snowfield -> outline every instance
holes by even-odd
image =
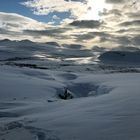
[[[94,61],[97,57],[94,55],[94,51],[85,50],[80,46],[72,48],[72,50],[69,46],[66,48],[54,46],[55,55],[51,54],[51,45],[55,45],[55,43],[51,42],[47,44],[49,46],[44,49],[42,43],[38,50],[35,50],[35,44],[30,47],[31,43],[26,41],[29,46],[24,48],[25,47],[19,46],[22,48],[15,49],[15,45],[9,46],[2,42],[4,46],[0,46],[0,140],[140,140],[140,134],[139,132],[140,128],[140,70],[138,65],[127,65],[118,63],[118,65],[113,65],[109,63]],[[62,99],[60,95],[65,96],[65,93],[68,98]],[[93,54],[92,58],[87,57],[87,54]],[[127,53],[127,58],[133,54],[131,53]],[[79,49],[81,50],[77,56],[75,56]],[[111,57],[116,58],[118,54],[113,57],[111,52]],[[70,94],[73,99],[68,99]],[[96,55],[101,53],[96,51]],[[23,56],[21,58],[20,51]],[[88,60],[86,62],[82,60]]]

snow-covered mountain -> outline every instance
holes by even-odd
[[[47,45],[50,45],[60,47],[60,45],[56,42],[46,42]]]
[[[102,56],[99,56],[99,60],[104,63],[119,64],[128,64],[132,65],[133,63],[133,65],[140,64],[140,51],[109,51],[107,52],[106,52],[100,55]]]
[[[10,47],[14,46],[12,47],[16,46],[20,46],[18,47],[23,46],[32,46],[36,45],[36,43],[29,40],[23,40],[19,41],[15,40],[3,39],[5,40],[0,40],[0,46],[12,46]]]

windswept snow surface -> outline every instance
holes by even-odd
[[[97,64],[91,63],[87,64],[83,63],[79,64],[79,60],[75,60],[68,48],[67,49],[68,57],[73,59],[68,61],[66,57],[67,55],[62,57],[62,51],[66,50],[66,48],[60,48],[60,56],[51,56],[51,61],[48,57],[47,51],[44,51],[45,57],[44,59],[31,57],[35,54],[42,55],[44,47],[44,43],[39,49],[35,51],[35,46],[29,47],[22,47],[16,51],[14,47],[7,47],[1,46],[0,51],[0,60],[1,58],[0,67],[0,140],[140,140],[140,120],[139,122],[140,115],[140,79],[139,68],[138,66],[132,67],[119,65],[115,66],[110,64]],[[58,95],[63,93],[66,88],[73,95],[74,99],[64,100],[60,99]],[[50,55],[49,47],[50,49],[52,44],[45,48]],[[27,53],[21,53],[25,59],[21,59],[21,55],[17,52],[29,52]],[[57,46],[53,46],[53,49],[58,52]],[[87,58],[85,54],[81,52],[82,57]]]

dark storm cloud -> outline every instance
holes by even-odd
[[[94,20],[76,20],[71,23],[70,24],[71,26],[75,26],[81,28],[99,28],[102,23],[100,21]]]
[[[109,41],[119,45],[126,46],[134,46],[139,48],[140,42],[140,35],[136,35],[130,36],[131,35],[126,36],[128,35],[122,36],[120,36],[116,35],[118,36],[113,36],[111,37],[110,35],[110,40]]]
[[[71,1],[76,2],[80,2],[87,3],[88,0],[63,0],[69,2]]]
[[[0,28],[0,35],[12,35],[17,36],[22,34],[20,33],[15,31],[11,31],[3,28]]]
[[[134,28],[124,29],[117,30],[116,33],[122,33],[126,34],[131,33],[139,33],[140,31],[140,29],[139,29],[135,27]]]
[[[71,30],[68,28],[55,28],[57,29],[51,28],[53,29],[39,30],[26,30],[22,31],[26,34],[27,34],[35,36],[58,36],[62,33],[63,33],[68,30]]]
[[[77,44],[62,44],[62,46],[68,49],[78,49],[79,50],[85,48],[83,45]]]
[[[140,13],[138,12],[130,12],[128,13],[125,14],[130,18],[135,19],[140,19]]]
[[[132,38],[132,44],[138,46],[140,49],[140,35],[138,35]]]
[[[121,36],[113,38],[116,40],[113,40],[117,42],[116,43],[124,45],[128,45],[126,44],[130,45],[131,43],[131,37],[127,36],[125,36],[119,37]]]
[[[104,12],[100,13],[100,16],[112,15],[117,16],[122,16],[122,11],[118,9],[113,9],[109,10],[105,10]]]
[[[134,35],[136,36],[110,36],[110,38],[105,38],[107,39],[103,41],[108,41],[114,43],[112,44],[117,44],[117,46],[121,46],[126,47],[132,46],[135,47],[140,48],[140,36],[138,35]]]
[[[5,34],[9,33],[9,31],[5,29],[1,28],[0,29],[0,34]]]
[[[107,33],[103,32],[90,32],[80,35],[76,34],[78,35],[72,35],[75,36],[77,41],[86,40],[94,39],[94,38],[98,37],[103,40],[103,38],[108,38],[111,36]]]
[[[107,3],[118,4],[126,2],[126,0],[106,0]]]
[[[140,26],[140,20],[135,20],[131,21],[127,21],[119,24],[121,26]]]
[[[23,30],[23,34],[25,35],[32,36],[34,38],[45,37],[49,37],[53,38],[54,42],[57,38],[57,40],[62,40],[67,39],[67,40],[71,39],[71,37],[68,33],[67,35],[65,34],[66,35],[62,34],[69,30],[72,30],[68,28],[56,28],[58,29],[50,28],[52,29],[38,30]]]

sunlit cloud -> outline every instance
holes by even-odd
[[[93,20],[93,19],[96,20],[100,20],[100,13],[102,13],[105,9],[109,9],[108,10],[112,8],[112,5],[106,3],[105,0],[88,0],[87,4],[88,8],[87,12],[86,13],[86,14],[81,17],[82,19]]]
[[[52,20],[46,23],[42,23],[27,17],[16,14],[6,13],[0,13],[0,38],[4,38],[23,39],[29,39],[33,41],[45,42],[49,41],[53,41],[57,42],[61,44],[75,44],[73,43],[84,45],[88,47],[98,46],[101,47],[105,47],[109,48],[121,46],[128,46],[139,47],[140,43],[140,34],[139,36],[140,28],[140,15],[139,17],[140,10],[139,8],[140,4],[140,0],[130,0],[129,2],[125,0],[117,0],[119,1],[113,0],[58,0],[42,0],[30,0],[23,3],[22,4],[32,10],[34,14],[43,15],[48,15],[51,11],[56,13],[52,16]],[[71,12],[70,16],[62,19],[57,15],[57,12],[66,12],[64,11]],[[60,20],[60,24],[54,24],[56,20]]]
[[[13,30],[18,31],[26,29],[34,29],[32,30],[36,29],[37,26],[38,28],[39,29],[45,29],[43,28],[47,27],[47,25],[32,19],[24,16],[22,16],[18,14],[12,13],[8,13],[0,12],[0,26],[6,29],[8,29],[12,31]]]
[[[75,18],[79,17],[87,12],[88,7],[87,6],[84,2],[80,1],[58,0],[31,0],[29,1],[24,2],[20,3],[32,9],[33,13],[39,15],[48,15],[49,13],[56,12],[70,12],[71,14],[71,18]]]
[[[21,4],[26,6],[27,7],[31,8],[34,14],[41,15],[48,15],[49,13],[58,12],[70,12],[70,16],[69,18],[82,20],[86,19],[91,20],[95,20],[99,19],[99,12],[103,12],[103,10],[107,8],[107,9],[111,7],[104,1],[106,0],[29,0],[31,1],[22,2]]]

